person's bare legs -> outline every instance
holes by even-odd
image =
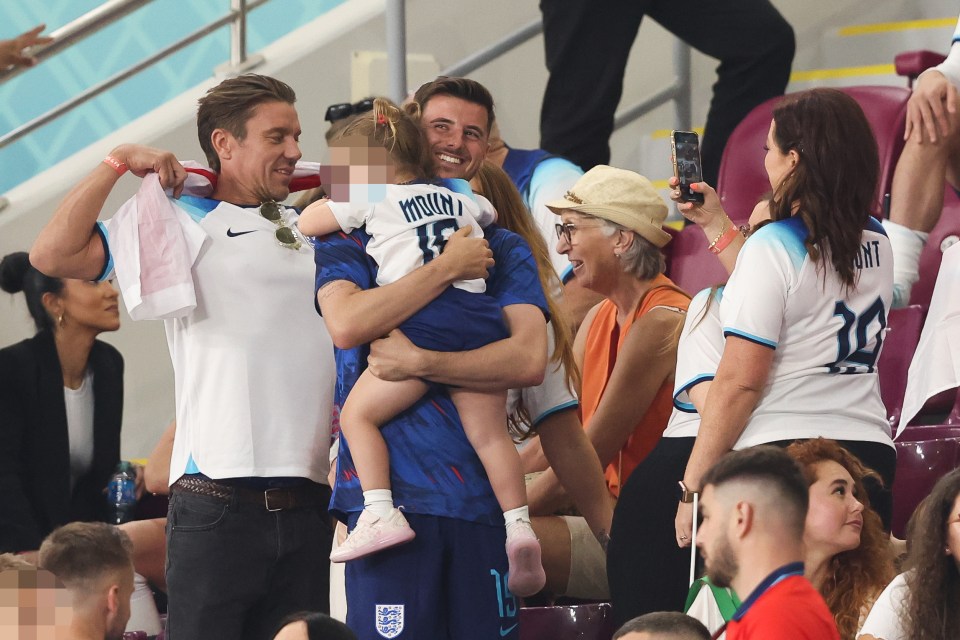
[[[483,464],[492,488],[504,513],[507,536],[506,546],[509,564],[508,587],[514,594],[521,597],[530,596],[542,589],[546,579],[542,565],[540,545],[531,526],[522,466],[519,454],[507,431],[504,408],[506,399],[505,392],[482,392],[459,388],[450,389],[450,394],[460,416],[466,436]]]
[[[907,140],[896,167],[893,179],[889,220],[885,225],[894,253],[894,307],[909,305],[910,290],[918,278],[919,257],[929,233],[938,222],[943,208],[944,181],[955,188],[960,187],[960,111],[949,115],[951,126],[949,134],[931,142],[928,137],[912,136]]]
[[[359,378],[349,394],[340,414],[340,427],[347,440],[361,486],[364,491],[390,488],[389,456],[385,441],[379,429],[390,420],[413,405],[427,390],[427,384],[418,378],[396,382],[381,380],[366,370]]]
[[[345,562],[412,540],[415,536],[402,514],[393,504],[390,480],[389,454],[380,428],[390,420],[414,404],[428,389],[423,380],[415,379],[394,382],[381,380],[366,370],[353,387],[340,413],[340,428],[349,445],[350,451],[364,495],[364,508],[355,526],[343,544],[332,551],[330,557],[333,562]]]

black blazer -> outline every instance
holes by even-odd
[[[78,480],[71,496],[69,446],[62,373],[52,333],[42,330],[34,337],[0,350],[0,552],[37,549],[47,534],[58,526],[73,521],[106,520],[106,498],[103,491],[119,460],[123,396],[123,358],[115,348],[96,340],[87,363],[93,373],[94,393],[94,455],[90,471]]]

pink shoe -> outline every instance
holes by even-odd
[[[389,515],[383,518],[378,517],[366,509],[360,515],[356,525],[341,545],[331,553],[330,558],[332,562],[345,562],[366,556],[394,546],[409,542],[414,539],[415,533],[410,527],[402,513],[394,507]]]
[[[541,563],[541,548],[538,540],[529,522],[518,522],[509,526],[506,545],[509,566],[507,587],[515,595],[521,597],[529,597],[541,591],[545,585],[546,579],[545,573]]]

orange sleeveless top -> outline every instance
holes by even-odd
[[[617,323],[617,310],[614,304],[608,300],[603,301],[590,327],[586,340],[582,376],[582,390],[580,400],[581,421],[584,427],[588,426],[600,402],[624,340],[634,322],[655,307],[665,306],[687,310],[690,297],[678,289],[673,282],[661,274],[654,279],[652,288],[647,292],[634,316],[628,319],[624,327],[620,328]],[[616,497],[632,471],[652,450],[659,440],[666,426],[672,409],[673,376],[665,381],[657,392],[648,410],[641,419],[617,456],[606,468],[605,475],[609,491]]]

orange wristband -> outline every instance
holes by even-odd
[[[708,247],[710,252],[714,254],[718,254],[728,247],[733,240],[740,232],[736,226],[731,225],[726,232],[722,234]]]
[[[106,164],[115,170],[120,177],[125,173],[126,173],[128,169],[127,165],[110,155],[109,155],[104,158],[103,163]]]

